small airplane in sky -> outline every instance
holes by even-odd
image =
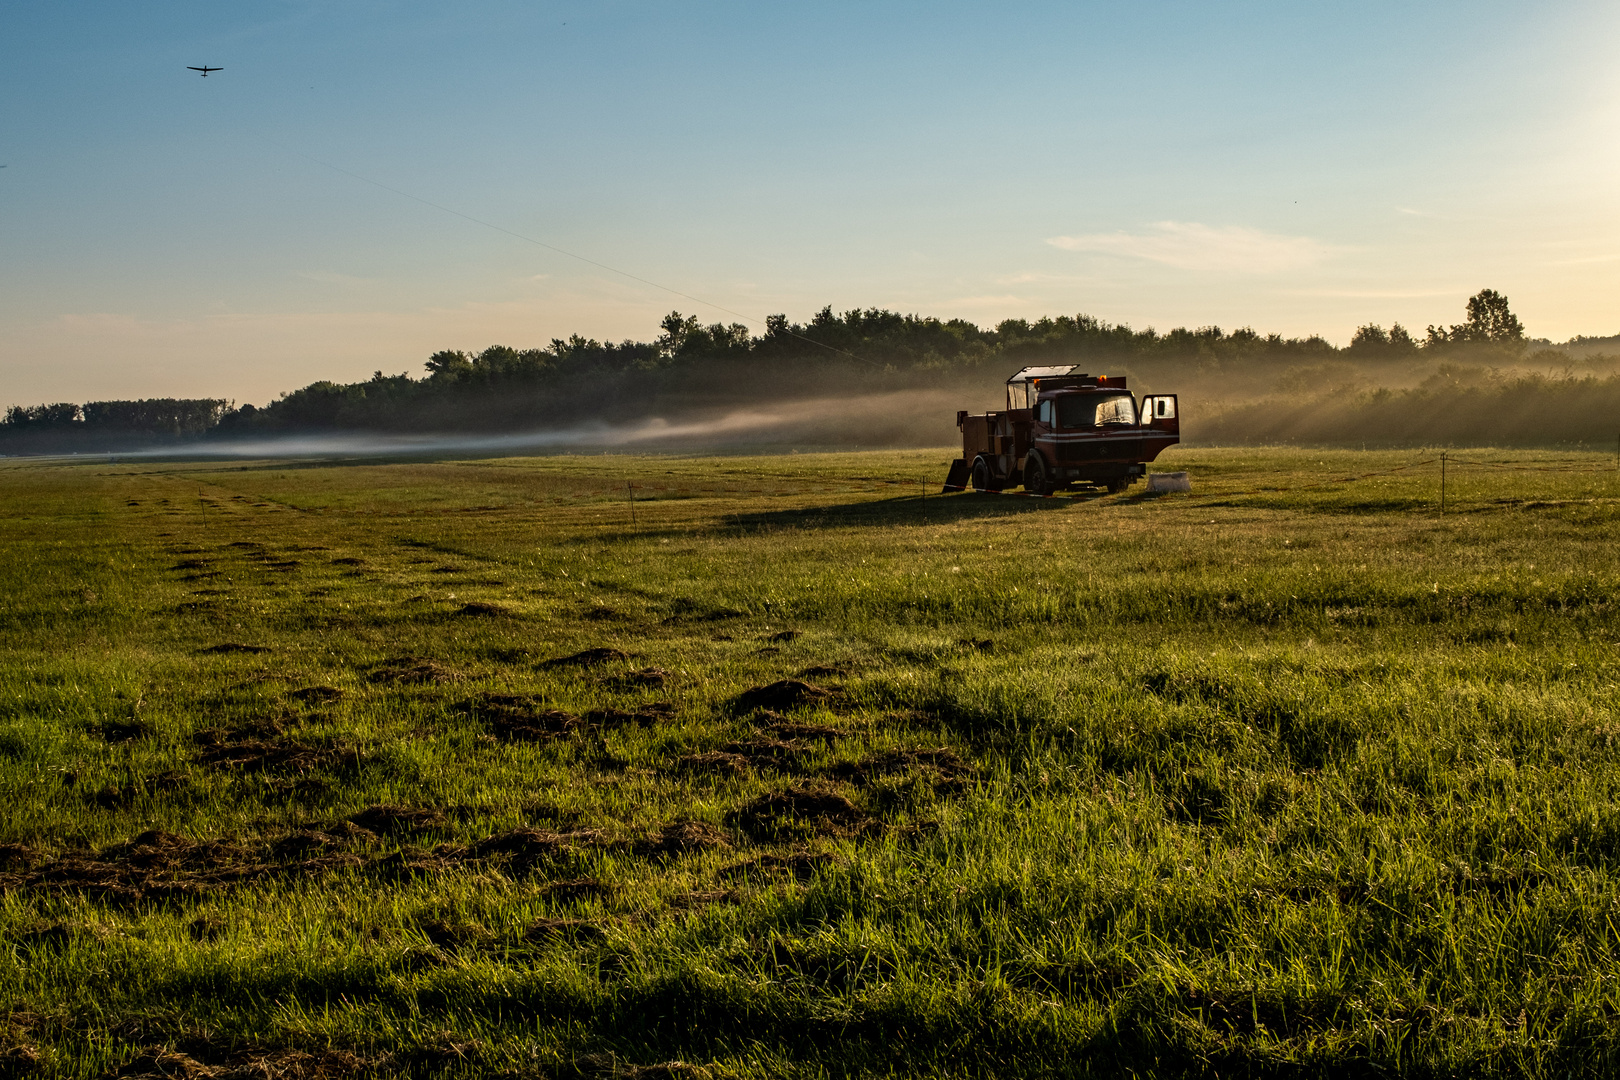
[[[224,69],[220,67],[215,67],[201,66],[203,67],[188,66],[187,69],[200,72],[203,78],[211,72],[222,70]]]

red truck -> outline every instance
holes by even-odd
[[[963,456],[952,463],[944,490],[998,491],[1021,484],[1028,493],[1044,495],[1076,483],[1104,487],[1111,492],[1120,492],[1146,473],[1146,464],[1180,440],[1176,395],[1147,395],[1138,402],[1128,390],[1125,376],[1093,376],[1065,367],[1026,367],[1007,379],[1007,410],[974,415],[958,411],[957,424],[963,438]]]

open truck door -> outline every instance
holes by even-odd
[[[1176,395],[1147,395],[1142,399],[1139,415],[1139,425],[1167,435],[1179,435],[1179,422]]]

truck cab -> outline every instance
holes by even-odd
[[[952,464],[947,490],[968,488],[995,491],[1022,484],[1027,492],[1044,495],[1077,484],[1105,487],[1112,492],[1122,491],[1146,472],[1146,464],[1180,439],[1177,395],[1132,396],[1125,376],[1093,376],[1070,367],[1026,367],[1007,379],[1005,411],[974,415],[961,411],[956,419],[963,438],[963,457]]]

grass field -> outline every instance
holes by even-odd
[[[1458,453],[1440,516],[1438,462],[1352,481],[1435,454],[1175,449],[1158,466],[1191,471],[1192,495],[1055,498],[937,494],[948,451],[715,458],[595,456],[375,463],[0,461],[0,1076],[613,1076],[1570,1075],[1620,1068],[1620,660],[1619,478],[1612,455]]]

